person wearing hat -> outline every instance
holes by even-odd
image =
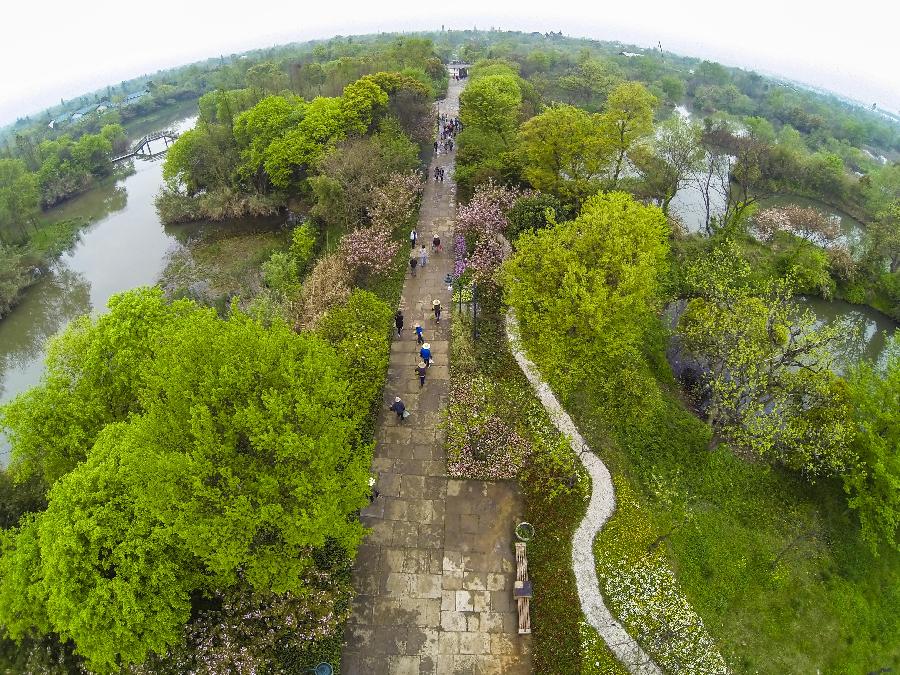
[[[420,345],[424,343],[423,329],[420,323],[416,321],[415,327],[415,331],[417,342]]]
[[[433,299],[433,310],[435,317],[437,323],[440,323],[441,307],[441,303],[439,299]]]
[[[420,356],[427,367],[430,366],[431,359],[432,357],[430,347],[430,343],[425,342],[422,346],[420,350]]]
[[[405,404],[403,402],[400,397],[395,397],[395,401],[390,407],[389,409],[397,414],[399,424],[402,423],[404,418],[407,416]]]
[[[422,360],[416,367],[415,369],[420,381],[420,388],[424,387],[426,377],[427,369],[427,364]]]

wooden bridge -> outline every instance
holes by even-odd
[[[178,133],[170,130],[161,130],[145,136],[134,144],[128,152],[119,156],[113,158],[112,161],[116,162],[137,156],[149,159],[165,153],[169,147],[178,137]],[[155,153],[152,152],[150,145],[153,141],[161,140],[165,140],[165,149]]]

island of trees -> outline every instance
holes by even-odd
[[[447,452],[451,475],[519,481],[538,538],[528,547],[534,586],[534,659],[537,672],[624,672],[581,615],[571,564],[571,536],[585,512],[590,480],[541,407],[511,356],[505,333],[507,311],[518,317],[523,346],[613,476],[618,511],[595,541],[595,564],[606,603],[666,672],[864,672],[900,666],[900,343],[893,336],[878,363],[851,356],[859,327],[840,321],[822,325],[798,300],[799,295],[839,298],[900,316],[900,127],[866,110],[719,64],[556,35],[462,32],[338,39],[261,57],[237,81],[199,96],[197,126],[178,139],[166,159],[157,208],[168,223],[292,213],[285,245],[258,265],[264,288],[221,308],[143,288],[115,297],[103,317],[80,319],[52,342],[43,383],[0,410],[12,444],[12,465],[0,475],[0,663],[14,672],[299,672],[320,660],[337,661],[352,597],[348,571],[364,532],[357,511],[367,503],[375,418],[386,376],[392,314],[399,298],[422,182],[419,171],[436,129],[431,103],[448,85],[444,63],[454,57],[474,63],[461,102],[456,174],[462,201],[452,251],[456,307],[478,306],[477,338],[469,310],[453,316]],[[0,214],[9,234],[52,200],[109,173],[109,152],[124,132],[107,125],[96,133],[41,141],[33,162],[20,153],[0,160]],[[688,187],[699,195],[700,227],[688,232],[675,206]],[[863,225],[857,237],[846,236],[825,209],[849,213]],[[1,251],[12,261],[29,245],[12,237]],[[807,201],[772,206],[773,195]]]

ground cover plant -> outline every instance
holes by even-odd
[[[477,377],[494,384],[482,390],[482,405],[502,416],[508,428],[521,430],[520,440],[527,442],[529,451],[525,457],[513,456],[505,449],[479,460],[463,462],[455,458],[468,441],[471,431],[478,435],[491,433],[495,428],[478,426],[485,408],[477,409],[472,430],[454,420],[454,400],[448,410],[448,468],[451,474],[463,478],[496,479],[498,474],[503,478],[517,479],[525,500],[525,518],[536,527],[537,536],[528,543],[529,574],[537,590],[531,604],[533,635],[533,661],[536,672],[577,673],[616,675],[626,672],[589,625],[583,622],[572,565],[572,537],[584,514],[590,493],[590,480],[566,441],[553,426],[511,354],[505,335],[502,303],[495,295],[479,308],[479,338],[473,339],[471,317],[464,312],[454,312],[451,342],[451,387],[459,387]]]

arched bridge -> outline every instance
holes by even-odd
[[[136,156],[150,158],[158,156],[166,152],[171,144],[177,139],[179,133],[169,130],[165,130],[152,133],[145,136],[135,143],[129,151],[112,159],[113,163]],[[161,139],[165,141],[165,149],[155,153],[152,152],[150,144]]]

